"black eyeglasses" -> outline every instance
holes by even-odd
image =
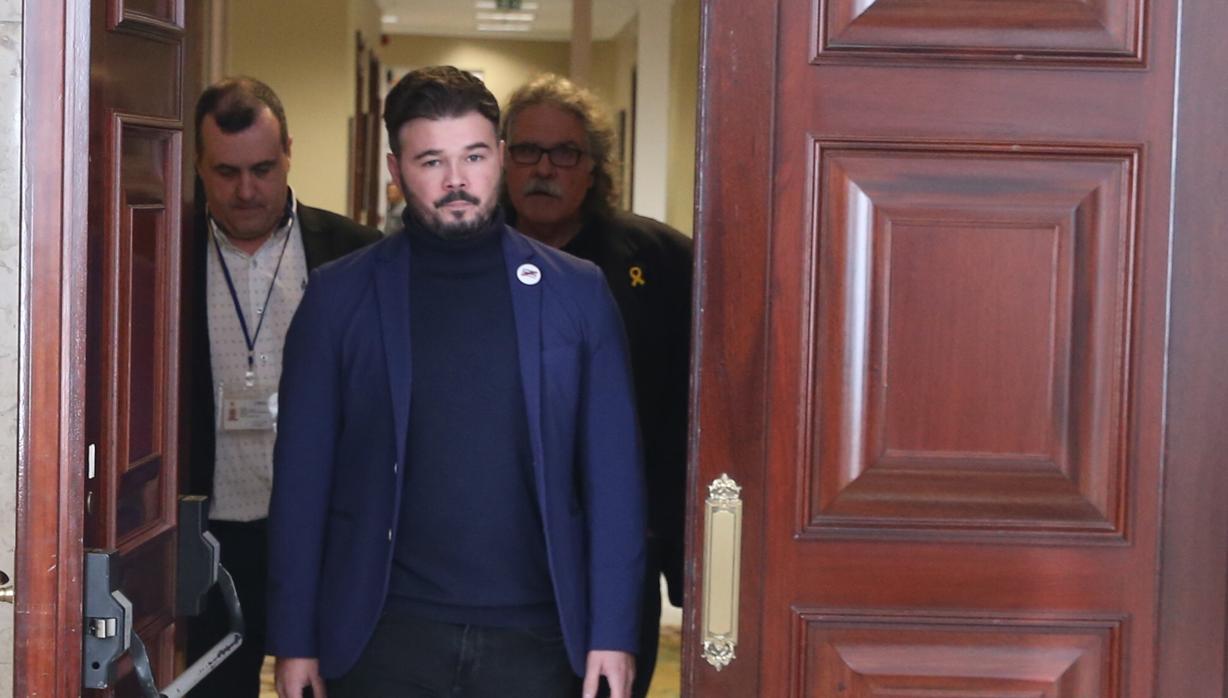
[[[550,162],[557,167],[569,168],[577,165],[584,154],[584,151],[571,144],[561,144],[548,149],[533,143],[518,143],[508,147],[508,152],[512,161],[517,164],[524,165],[534,165],[539,162],[543,153],[547,154]]]

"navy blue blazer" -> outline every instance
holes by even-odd
[[[374,630],[386,598],[400,506],[412,388],[410,344],[409,243],[398,234],[315,270],[286,338],[269,525],[270,540],[268,653],[281,657],[316,657],[325,678],[339,677],[352,667]],[[512,299],[538,501],[561,626],[572,667],[582,676],[588,650],[636,651],[641,588],[644,571],[645,493],[632,383],[622,322],[603,276],[595,266],[533,241],[507,226],[502,241]],[[541,270],[540,282],[531,286],[517,279],[517,269],[528,262]]]

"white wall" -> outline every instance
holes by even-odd
[[[0,0],[0,569],[12,575],[14,570],[17,421],[18,336],[19,294],[20,157],[22,68],[21,63],[22,17],[20,0]],[[11,698],[13,687],[13,606],[0,604],[0,698]]]

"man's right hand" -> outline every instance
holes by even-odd
[[[318,659],[312,658],[287,658],[277,657],[275,667],[275,682],[278,698],[302,698],[304,689],[311,686],[314,698],[327,698],[324,683],[319,673]]]

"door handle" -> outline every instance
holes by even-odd
[[[156,684],[146,647],[133,627],[134,617],[132,604],[118,588],[118,554],[114,551],[87,550],[85,560],[85,633],[83,649],[83,687],[92,689],[111,688],[115,681],[118,661],[123,654],[129,654],[142,698],[181,698],[242,644],[244,632],[242,612],[232,578],[223,566],[217,568],[217,582],[229,615],[230,633],[165,688],[159,689]]]
[[[131,650],[134,661],[134,667],[144,698],[182,698],[228,657],[238,650],[244,640],[244,623],[241,609],[232,577],[224,567],[219,566],[217,583],[228,611],[230,627],[228,634],[164,688],[157,689],[145,647],[136,633],[132,633],[132,645]]]
[[[152,678],[141,682],[147,698],[178,698],[185,695],[243,644],[245,625],[241,607],[232,577],[220,563],[220,545],[212,534],[207,531],[208,499],[200,496],[185,496],[180,498],[178,522],[179,527],[176,604],[177,616],[197,616],[205,609],[204,594],[215,584],[221,593],[228,615],[229,633],[189,667],[168,686],[160,691],[153,690]]]
[[[203,608],[203,594],[216,584],[220,592],[228,615],[229,633],[163,689],[157,687],[145,645],[133,629],[133,606],[119,589],[118,571],[118,554],[114,551],[86,551],[84,608],[87,631],[84,646],[83,686],[87,688],[109,688],[114,683],[118,658],[129,653],[142,698],[182,698],[205,677],[238,649],[243,642],[245,630],[242,610],[232,577],[220,563],[220,546],[214,537],[205,530],[207,499],[200,497],[181,497],[180,502],[176,600],[177,616],[199,615]]]
[[[7,603],[11,604],[15,603],[15,590],[12,584],[10,584],[10,578],[4,571],[0,571],[0,603]]]
[[[738,616],[740,592],[740,555],[743,501],[740,496],[741,487],[725,473],[709,484],[709,494],[705,504],[704,573],[702,592],[702,657],[719,672],[737,657],[735,652],[738,636]]]

